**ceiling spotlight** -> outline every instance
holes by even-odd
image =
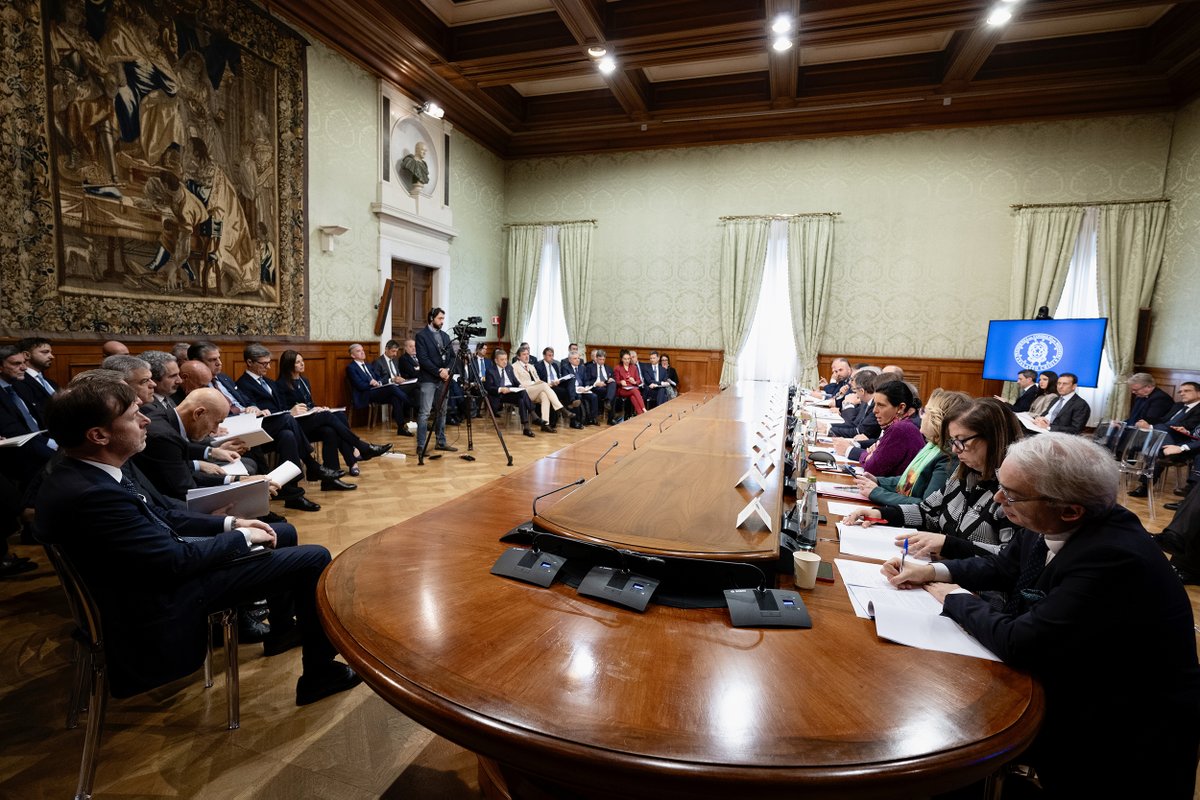
[[[600,72],[606,75],[613,73],[616,69],[617,65],[615,60],[610,56],[604,56],[599,60],[598,65]]]
[[[773,49],[778,52],[784,52],[790,49],[793,45],[792,41],[786,37],[780,36],[775,39],[772,44]]]
[[[426,101],[417,109],[418,113],[426,115],[434,119],[443,119],[445,111],[440,105],[433,101]]]
[[[987,24],[994,26],[1002,25],[1008,22],[1012,17],[1011,11],[1005,7],[996,7],[989,15],[986,20]]]
[[[607,50],[604,46],[594,45],[588,47],[586,52],[590,58],[597,59],[601,58],[607,54]]]
[[[786,34],[792,30],[792,22],[790,17],[786,15],[781,15],[776,17],[771,26],[772,33],[780,34]]]

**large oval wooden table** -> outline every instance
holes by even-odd
[[[695,422],[758,412],[754,386],[738,386],[693,409],[705,396],[690,394],[526,466],[469,495],[363,540],[338,556],[321,579],[318,601],[323,621],[336,647],[376,692],[415,721],[480,755],[481,783],[492,797],[918,797],[982,779],[1028,747],[1044,712],[1041,689],[1028,675],[993,662],[909,648],[879,640],[871,621],[855,617],[840,580],[802,593],[814,624],[810,630],[733,629],[725,609],[684,610],[652,604],[641,614],[585,598],[559,582],[545,589],[488,574],[505,545],[497,537],[531,516],[532,498],[594,471],[593,462],[615,441],[600,473],[649,454],[659,422],[671,415],[662,435],[689,423],[686,408]],[[681,466],[647,480],[631,503],[658,497],[663,504],[704,480]],[[765,529],[739,532],[751,561],[775,535]],[[551,517],[557,494],[541,501],[538,514]],[[822,541],[818,549],[826,560],[836,557],[836,544]]]

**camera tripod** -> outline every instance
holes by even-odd
[[[507,466],[513,466],[513,459],[497,421],[496,417],[483,386],[475,361],[471,358],[468,345],[469,335],[455,338],[459,345],[457,355],[459,374],[463,377],[462,386],[464,398],[477,397],[478,401],[486,410],[507,459]],[[440,385],[434,403],[426,422],[426,438],[423,446],[418,454],[418,465],[423,465],[430,442],[434,437],[430,426],[431,420],[434,425],[444,412],[448,399],[453,376],[452,375]],[[474,461],[473,448],[473,418],[468,405],[465,421],[467,432],[467,452],[459,457],[465,460]],[[430,459],[441,458],[440,454],[433,454]]]

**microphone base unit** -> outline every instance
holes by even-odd
[[[731,589],[724,592],[733,627],[772,628],[812,628],[812,621],[799,594],[795,591],[775,589]]]
[[[659,583],[657,579],[605,566],[594,566],[579,585],[578,591],[580,594],[632,609],[640,612],[644,611]]]
[[[550,586],[567,559],[559,556],[533,549],[514,547],[504,552],[491,569],[491,574],[512,578],[546,588]]]

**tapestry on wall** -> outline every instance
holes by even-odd
[[[4,38],[2,67],[9,86],[0,96],[0,130],[17,148],[13,190],[0,193],[0,218],[20,221],[14,239],[0,238],[0,277],[5,287],[0,329],[102,332],[127,335],[306,336],[305,243],[304,41],[250,4],[236,0],[22,0],[0,15]]]

